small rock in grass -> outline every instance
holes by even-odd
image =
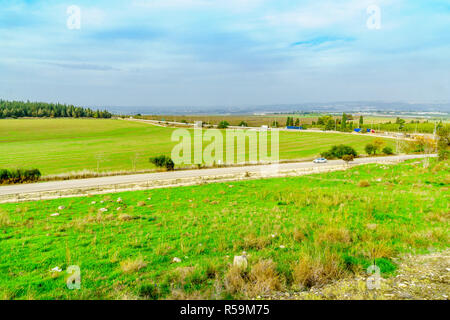
[[[119,197],[117,200],[118,203],[121,203],[122,202],[122,198]]]
[[[103,200],[99,202],[102,204],[105,202]]]
[[[284,245],[280,245],[281,250],[282,249],[285,249],[285,246]]]
[[[173,260],[174,263],[180,263],[181,261],[181,259],[176,257],[174,257]]]
[[[54,214],[49,215],[53,217],[61,215],[58,213],[52,213]]]
[[[102,212],[106,212],[109,210],[105,208],[102,208],[98,211]]]
[[[62,269],[57,266],[52,269],[50,270],[53,272],[62,272]]]
[[[271,237],[274,238],[277,236],[274,234],[272,234]]]
[[[60,206],[59,205],[58,210],[64,210],[65,208],[65,206]]]
[[[245,255],[241,256],[235,256],[234,258],[233,265],[243,269],[246,269],[248,265],[247,259]]]
[[[123,208],[119,207],[118,206],[117,211],[119,211]]]
[[[92,201],[91,204],[92,205],[96,204],[96,201]]]

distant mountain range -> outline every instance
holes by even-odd
[[[148,115],[167,114],[253,114],[278,113],[305,112],[319,112],[323,113],[344,112],[368,112],[373,113],[377,112],[384,113],[390,112],[413,113],[427,113],[448,115],[450,112],[450,102],[419,103],[411,102],[373,102],[360,101],[356,102],[345,102],[311,103],[288,104],[272,105],[246,106],[221,106],[209,107],[187,106],[161,107],[163,106],[136,107],[126,106],[102,107],[115,114],[133,115],[138,114]]]

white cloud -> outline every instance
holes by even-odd
[[[354,22],[359,20],[366,15],[366,10],[369,5],[375,4],[381,6],[380,7],[389,5],[389,1],[359,0],[353,0],[349,1],[316,1],[300,7],[290,12],[284,12],[265,15],[264,20],[271,25],[283,27],[293,27],[311,29],[324,28],[340,24],[346,24],[350,21]]]
[[[135,0],[132,4],[133,6],[138,7],[152,9],[190,9],[207,8],[226,9],[234,11],[244,11],[252,9],[257,7],[263,4],[266,0]]]

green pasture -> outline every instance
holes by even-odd
[[[345,171],[297,177],[223,183],[34,202],[0,205],[0,299],[195,299],[249,298],[281,290],[301,290],[340,278],[364,273],[368,266],[375,264],[380,267],[383,276],[393,276],[397,267],[394,258],[403,253],[418,253],[449,248],[449,163],[422,160],[393,165],[364,165]],[[80,266],[81,274],[81,290],[69,290],[66,285],[67,268],[72,265]],[[248,269],[232,268],[234,255],[242,255],[245,250],[248,260]]]
[[[173,147],[178,143],[171,141],[172,128],[159,127],[148,124],[121,120],[101,119],[9,119],[0,121],[0,168],[4,168],[31,167],[40,169],[43,175],[59,174],[85,170],[94,171],[132,171],[153,168],[148,159],[149,157],[163,154],[170,155]],[[359,135],[301,132],[280,132],[280,159],[289,159],[312,158],[336,144],[347,144],[354,147],[359,153],[364,153],[364,146],[373,141],[373,137]],[[394,146],[395,142],[391,139],[386,139],[387,145]]]

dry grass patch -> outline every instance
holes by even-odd
[[[11,224],[9,215],[6,211],[0,210],[0,225],[1,227],[5,227]]]
[[[393,256],[395,254],[394,249],[387,244],[383,242],[378,242],[376,243],[372,242],[368,242],[365,247],[364,254],[367,258],[373,259],[382,258],[389,258]]]
[[[301,229],[299,229],[295,228],[292,234],[294,241],[299,242],[300,242],[307,238],[305,237],[307,236],[305,231]]]
[[[123,221],[129,221],[135,219],[133,216],[126,214],[122,214],[118,216],[118,220]]]
[[[260,250],[264,248],[269,245],[271,241],[269,237],[256,236],[256,235],[252,233],[246,236],[245,236],[241,244],[241,247],[245,249],[256,249]]]
[[[344,269],[340,257],[334,253],[327,253],[321,257],[313,257],[309,255],[302,256],[297,263],[293,266],[292,271],[294,287],[310,287],[318,285],[322,285],[331,280],[340,278],[344,273]]]
[[[120,263],[121,270],[125,273],[133,273],[138,271],[141,269],[146,267],[147,265],[147,263],[145,263],[142,257],[139,257],[139,258],[132,260],[134,259],[128,259]]]
[[[366,187],[369,187],[370,185],[370,183],[366,180],[361,180],[358,184],[359,187],[364,187],[362,188]]]
[[[324,230],[320,231],[318,231],[317,238],[316,238],[319,243],[350,243],[351,241],[351,237],[350,233],[347,229],[343,228],[333,227],[329,227]]]
[[[224,282],[226,291],[231,294],[240,294],[246,297],[251,298],[257,296],[257,295],[268,294],[277,290],[281,290],[283,286],[283,282],[281,277],[276,270],[276,264],[271,260],[262,260],[254,265],[249,272],[246,271],[236,266],[232,266],[225,275],[225,282]]]

